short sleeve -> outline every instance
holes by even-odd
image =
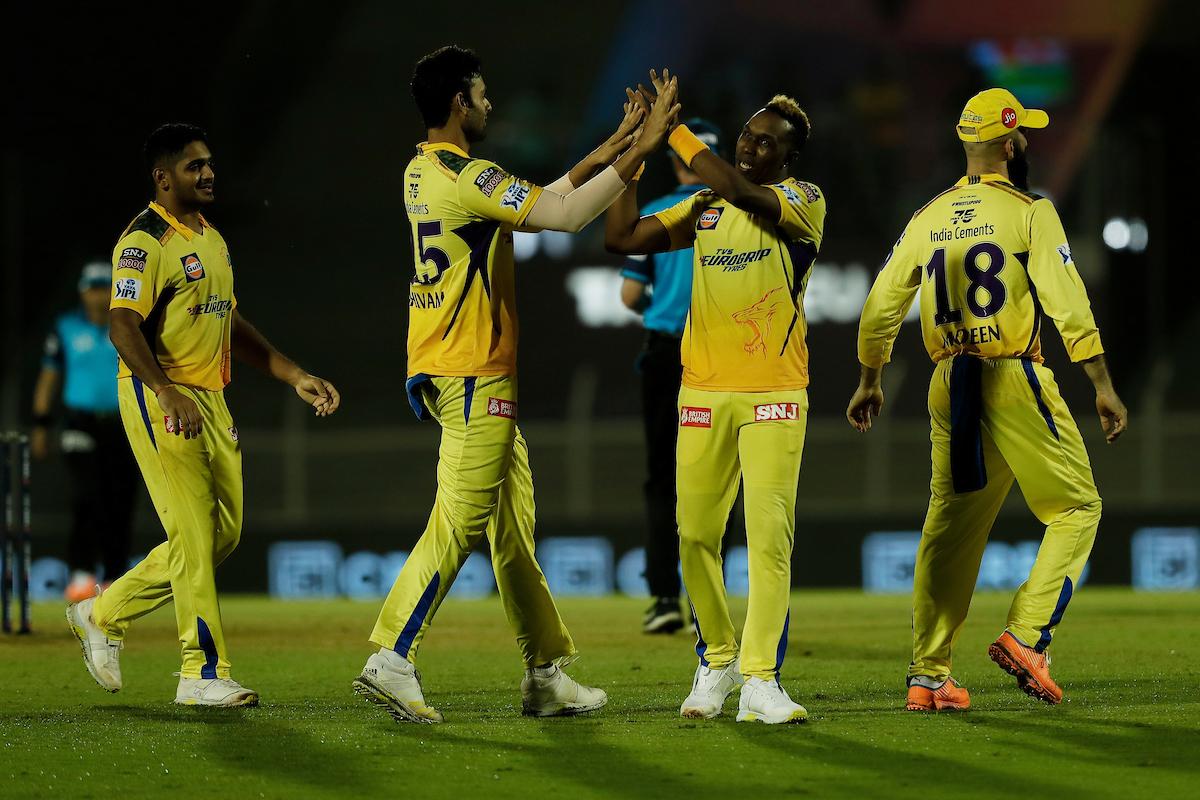
[[[798,180],[789,180],[769,187],[777,195],[780,206],[780,217],[777,223],[790,238],[808,241],[819,246],[823,237],[823,228],[826,210],[825,200],[821,191],[816,185]]]
[[[697,221],[705,206],[715,196],[707,192],[699,192],[653,215],[666,229],[669,235],[672,251],[691,247],[695,239]]]
[[[541,187],[507,173],[494,163],[479,158],[468,162],[459,174],[457,183],[459,202],[466,210],[483,218],[497,221],[516,227],[524,224],[529,213],[542,191]]]
[[[112,258],[113,272],[112,296],[110,302],[110,309],[125,308],[133,310],[144,318],[148,316],[165,285],[165,270],[161,264],[162,249],[158,241],[143,231],[133,231],[122,238],[114,249]]]
[[[43,345],[42,368],[58,372],[62,372],[65,368],[62,338],[59,333],[57,321],[55,326],[47,335]]]

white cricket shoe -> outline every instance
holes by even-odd
[[[181,676],[179,682],[174,703],[182,705],[192,705],[227,707],[256,707],[260,701],[258,693],[242,686],[232,679],[203,679],[187,678]]]
[[[85,664],[90,674],[101,687],[107,691],[115,693],[123,687],[119,659],[123,641],[109,639],[103,630],[92,622],[91,615],[95,597],[90,597],[82,601],[69,605],[66,610],[66,619],[71,629],[81,646]]]
[[[765,680],[755,677],[749,677],[742,688],[737,722],[759,721],[769,724],[794,723],[804,723],[807,719],[807,710],[802,706],[792,701],[777,679]]]
[[[361,674],[352,683],[353,690],[369,702],[384,707],[395,720],[400,722],[439,723],[443,721],[443,715],[426,704],[422,691],[420,674],[408,660],[390,651],[386,653],[382,650],[370,656]]]
[[[576,715],[597,710],[607,703],[607,694],[601,689],[582,686],[555,665],[527,669],[521,683],[522,701],[522,713],[527,716],[547,717]]]
[[[739,661],[735,658],[731,664],[721,669],[712,669],[703,665],[698,665],[693,682],[691,692],[680,707],[680,716],[685,718],[700,719],[713,719],[722,713],[724,703],[730,694],[743,682],[740,672]]]

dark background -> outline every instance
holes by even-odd
[[[874,270],[914,209],[961,175],[961,150],[951,129],[967,96],[1001,82],[1051,114],[1051,127],[1031,136],[1032,183],[1057,203],[1090,294],[1119,388],[1132,413],[1132,431],[1114,448],[1102,446],[1087,384],[1049,327],[1042,344],[1089,444],[1106,508],[1093,579],[1128,580],[1128,534],[1142,524],[1197,522],[1200,499],[1192,454],[1200,439],[1200,401],[1193,342],[1200,326],[1194,279],[1190,184],[1171,147],[1193,132],[1190,95],[1169,89],[1195,70],[1195,11],[1191,2],[984,2],[849,0],[835,3],[687,2],[464,4],[436,8],[362,1],[311,7],[279,2],[147,7],[136,12],[35,8],[5,48],[8,111],[3,129],[3,351],[0,427],[26,426],[41,342],[54,316],[71,306],[81,264],[108,256],[118,234],[150,199],[139,151],[147,132],[164,121],[190,120],[207,128],[215,157],[218,204],[208,216],[229,241],[237,269],[239,308],[285,351],[341,388],[344,408],[330,420],[313,421],[284,389],[238,366],[228,393],[246,452],[247,518],[244,549],[224,570],[233,586],[261,587],[266,579],[261,552],[276,538],[334,538],[352,549],[407,549],[419,534],[432,499],[437,431],[414,420],[404,400],[406,301],[413,251],[400,193],[402,169],[423,133],[406,86],[416,58],[450,41],[478,50],[494,107],[487,140],[475,152],[537,182],[554,180],[617,124],[623,87],[664,64],[680,74],[684,114],[708,116],[731,135],[777,90],[796,96],[812,116],[814,136],[796,174],[823,187],[830,210],[819,267]],[[581,324],[566,279],[575,268],[620,266],[604,249],[595,223],[553,256],[543,250],[519,265],[521,409],[538,485],[540,535],[604,534],[622,550],[637,544],[642,528],[637,326],[589,328]],[[929,472],[924,387],[930,368],[913,323],[904,328],[889,379],[889,415],[870,437],[856,437],[840,418],[856,380],[855,324],[851,321],[811,324],[811,423],[798,510],[797,581],[857,584],[859,541],[869,530],[919,530]],[[37,468],[35,507],[39,554],[59,554],[67,525],[62,466],[55,459]],[[1144,220],[1150,237],[1141,253],[1108,248],[1101,232],[1113,218]],[[1038,538],[1038,527],[1015,491],[995,532],[1000,539]],[[642,181],[645,201],[673,186],[665,156],[658,156]],[[137,537],[143,550],[162,536],[144,502]],[[1002,63],[989,69],[986,52],[1002,53]]]

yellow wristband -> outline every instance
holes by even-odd
[[[668,138],[668,144],[686,165],[690,168],[692,160],[700,153],[709,150],[708,146],[700,140],[688,129],[686,125],[680,124],[671,132]]]
[[[631,179],[631,182],[639,180],[643,173],[645,169],[645,162],[643,161],[639,166],[634,175]]]

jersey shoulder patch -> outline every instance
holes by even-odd
[[[1042,196],[1032,192],[1020,189],[1011,183],[999,181],[994,181],[987,184],[1003,190],[1026,203],[1031,204],[1039,200],[1044,199]]]
[[[132,233],[140,231],[145,233],[162,243],[171,229],[170,224],[152,209],[147,209],[136,217],[122,236],[126,236]]]
[[[957,191],[961,187],[953,186],[936,195],[924,205],[914,213],[912,219],[915,220],[934,203],[940,198],[951,192]]]
[[[456,175],[460,174],[472,160],[446,150],[439,150],[430,154],[441,163],[445,167]]]

